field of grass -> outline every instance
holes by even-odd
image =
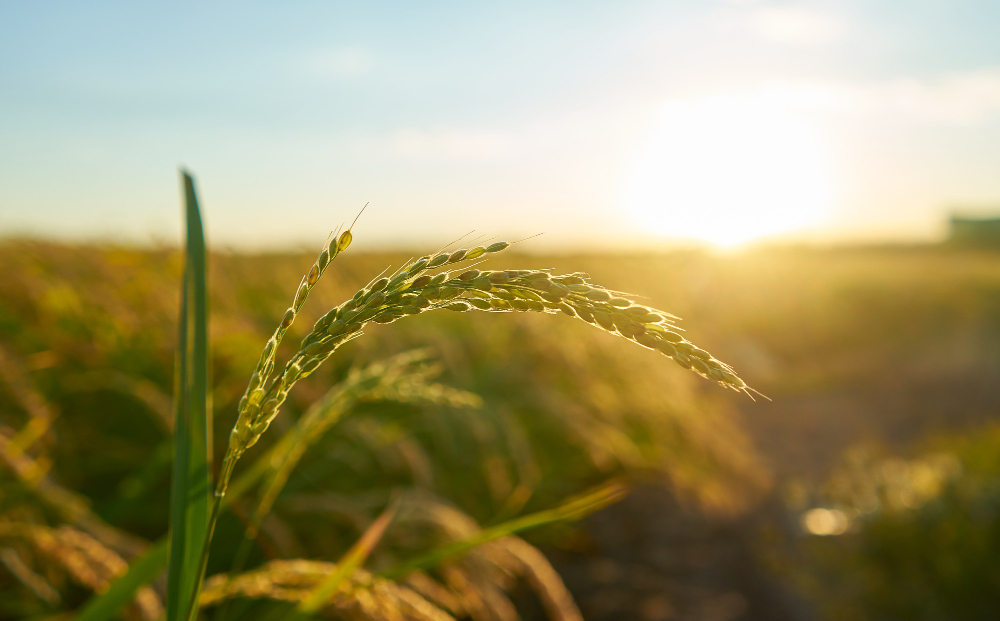
[[[245,526],[253,520],[254,500],[238,500],[219,522],[208,575],[293,557],[336,562],[396,495],[413,499],[375,548],[365,567],[376,573],[474,529],[558,506],[567,498],[613,479],[637,490],[632,497],[579,523],[558,523],[521,534],[543,550],[562,574],[586,619],[805,619],[828,613],[880,620],[901,612],[864,603],[846,613],[830,603],[864,586],[877,594],[875,579],[842,585],[824,575],[879,575],[883,556],[865,556],[847,544],[879,536],[860,516],[842,537],[808,538],[797,529],[799,512],[830,502],[829,481],[861,445],[881,455],[916,458],[944,434],[958,460],[971,451],[960,437],[978,435],[1000,416],[1000,253],[914,248],[773,249],[722,257],[698,253],[550,256],[506,254],[485,266],[586,271],[597,281],[685,318],[686,336],[731,365],[770,401],[719,388],[662,357],[568,317],[523,314],[437,313],[365,328],[367,335],[340,348],[325,366],[296,386],[271,431],[247,453],[242,468],[264,453],[334,384],[396,354],[422,349],[417,365],[440,399],[373,394],[359,400],[303,455],[249,548],[243,544]],[[182,257],[179,252],[8,241],[0,244],[0,467],[0,619],[44,618],[77,608],[169,527],[171,404]],[[216,455],[222,456],[248,376],[314,254],[211,255],[209,259],[210,373]],[[489,548],[432,570],[449,587],[453,616],[485,620],[558,616],[550,601],[559,591],[543,561],[513,544],[523,560],[515,567],[490,558]],[[350,296],[388,265],[400,266],[410,254],[365,254],[359,239],[317,286],[280,350],[285,360],[318,317]],[[206,609],[205,618],[262,618],[267,608],[241,598]],[[129,612],[130,618],[154,618],[164,585],[155,581]],[[724,563],[767,574],[752,585],[717,570]],[[980,498],[989,487],[987,474],[984,483],[954,487]],[[893,542],[891,554],[905,554],[907,542]],[[998,513],[990,508],[981,519],[995,525]],[[988,583],[965,600],[990,592]],[[94,543],[107,558],[95,562]]]

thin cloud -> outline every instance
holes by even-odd
[[[991,67],[969,72],[959,72],[932,77],[902,77],[881,82],[821,81],[795,81],[773,82],[734,93],[715,93],[722,96],[737,95],[759,101],[771,101],[775,107],[789,107],[801,112],[872,119],[891,124],[926,124],[967,126],[987,122],[1000,115],[1000,67]]]
[[[408,128],[400,130],[394,133],[391,138],[392,151],[398,155],[414,159],[451,158],[487,158],[505,154],[510,148],[512,141],[509,135],[498,131],[470,129],[437,129],[425,130]]]
[[[751,28],[756,35],[770,42],[793,46],[822,46],[838,41],[845,33],[846,25],[842,17],[813,9],[802,7],[766,7],[755,10],[750,19]]]
[[[970,125],[979,123],[1000,113],[1000,67],[948,75],[935,79],[925,80],[907,78],[895,80],[860,93],[860,104],[892,113],[900,113],[913,120],[958,125]]]

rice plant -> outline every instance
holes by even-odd
[[[360,336],[368,322],[391,323],[402,318],[439,310],[459,311],[562,313],[580,319],[666,355],[683,367],[735,390],[750,390],[731,368],[683,338],[674,327],[675,316],[636,303],[628,296],[593,283],[585,273],[556,275],[544,270],[505,270],[481,271],[475,267],[480,258],[505,251],[511,244],[504,241],[423,256],[387,275],[379,275],[350,299],[321,317],[280,372],[274,373],[279,345],[316,285],[338,255],[346,251],[353,241],[352,227],[331,237],[297,288],[292,302],[264,347],[242,399],[215,487],[211,511],[205,519],[205,494],[195,489],[206,477],[211,457],[190,448],[208,446],[205,430],[204,376],[196,369],[187,387],[187,366],[204,360],[204,301],[204,246],[192,179],[185,174],[188,226],[188,249],[178,370],[181,381],[178,396],[179,409],[191,398],[191,410],[178,409],[179,440],[175,461],[174,538],[168,595],[168,619],[194,619],[214,530],[236,463],[260,438],[278,414],[293,385],[312,373],[342,345]],[[187,358],[188,322],[193,322],[192,364]],[[190,525],[195,531],[181,545],[177,539],[178,531]],[[185,414],[200,422],[189,434]],[[193,319],[188,316],[188,295],[194,299]],[[195,479],[193,483],[177,486],[186,476]],[[186,502],[181,494],[192,494]],[[251,528],[260,521],[257,515]]]
[[[486,269],[482,261],[501,254],[514,244],[502,241],[440,251],[406,262],[401,268],[375,275],[360,291],[319,318],[291,354],[279,365],[280,345],[323,276],[354,239],[351,227],[333,234],[299,284],[291,303],[263,348],[236,411],[236,418],[214,484],[209,393],[205,249],[193,179],[184,175],[185,207],[188,223],[174,397],[173,481],[170,537],[132,550],[100,583],[91,581],[97,595],[79,610],[79,620],[105,619],[155,593],[145,587],[169,562],[167,597],[163,603],[168,621],[194,619],[205,606],[218,606],[223,617],[232,597],[261,597],[294,602],[296,616],[325,610],[349,618],[470,618],[484,621],[515,616],[506,592],[520,579],[533,586],[551,619],[577,619],[580,613],[546,557],[514,533],[548,523],[578,519],[620,498],[626,491],[620,483],[605,484],[554,508],[516,517],[526,497],[514,494],[505,506],[506,518],[487,528],[432,491],[398,493],[390,503],[370,502],[352,513],[366,532],[338,562],[273,561],[243,573],[248,551],[290,475],[310,446],[334,431],[351,432],[339,422],[366,401],[436,404],[467,409],[473,418],[482,401],[477,396],[434,381],[437,370],[426,351],[406,353],[368,366],[358,366],[312,405],[270,448],[241,471],[235,466],[275,421],[294,386],[319,368],[341,346],[362,336],[367,324],[391,324],[408,317],[439,311],[568,315],[671,358],[681,366],[731,389],[751,391],[732,369],[683,337],[674,316],[635,302],[632,296],[601,286],[582,272],[557,273],[552,270]],[[237,500],[251,498],[245,542],[230,572],[204,580],[217,519]],[[52,595],[12,556],[4,562],[22,572],[24,585],[34,585],[43,598]],[[162,398],[150,396],[150,410],[162,411]],[[378,555],[377,569],[362,569],[371,555]],[[150,603],[140,617],[156,617]],[[115,389],[139,390],[126,382]]]

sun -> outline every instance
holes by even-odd
[[[673,239],[695,241],[729,248],[773,236],[795,232],[820,222],[828,213],[832,199],[830,165],[826,149],[817,127],[797,111],[795,99],[780,93],[746,94],[673,101],[665,105],[625,184],[622,200],[636,227],[642,232]]]

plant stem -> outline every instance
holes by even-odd
[[[231,450],[227,450],[217,484],[208,523],[208,527],[202,548],[198,568],[198,575],[193,588],[188,609],[184,619],[188,621],[193,621],[196,617],[201,588],[203,584],[215,528],[228,485],[238,456]]]

